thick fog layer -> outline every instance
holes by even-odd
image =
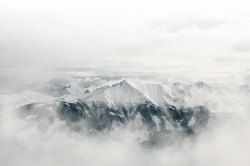
[[[0,0],[0,165],[7,166],[101,166],[114,165],[129,166],[212,166],[246,166],[250,165],[250,124],[249,120],[250,96],[250,30],[249,0],[208,0],[204,1],[192,0],[128,0],[124,1],[110,0],[35,0]],[[85,128],[86,124],[81,121],[71,124],[53,111],[52,107],[61,102],[67,109],[72,103],[80,100],[83,108],[86,101],[104,104],[104,108],[117,107],[122,103],[144,102],[163,114],[171,110],[178,115],[199,112],[203,108],[208,111],[206,120],[199,117],[204,126],[198,126],[198,132],[192,132],[197,125],[194,118],[179,117],[178,122],[170,118],[163,120],[170,123],[167,133],[159,140],[148,141],[149,134],[141,119],[136,117],[124,125],[114,125],[101,132]],[[159,119],[152,117],[150,121],[160,124]],[[106,113],[113,116],[113,111]],[[76,111],[78,106],[73,105]]]
[[[30,67],[41,68],[74,67],[81,68],[90,67],[113,72],[122,71],[156,72],[183,71],[191,73],[208,72],[237,72],[248,67],[249,61],[249,40],[250,36],[249,29],[250,25],[248,8],[249,4],[248,0],[230,1],[223,0],[219,2],[215,0],[203,1],[192,0],[188,2],[184,0],[172,1],[158,0],[154,1],[128,0],[124,2],[118,2],[114,0],[103,0],[85,1],[75,0],[71,1],[63,0],[44,1],[39,0],[34,2],[30,0],[2,0],[0,4],[0,62],[1,68],[19,68]]]
[[[31,89],[38,87],[38,83],[29,86],[25,85],[21,90],[1,94],[0,139],[0,161],[5,165],[72,165],[164,165],[172,166],[193,165],[248,165],[250,161],[248,156],[250,147],[250,140],[249,108],[250,104],[248,99],[250,95],[248,83],[236,85],[230,85],[225,82],[225,77],[224,82],[220,81],[217,82],[213,80],[213,84],[206,84],[199,89],[193,88],[188,91],[189,95],[185,97],[186,102],[189,106],[196,105],[206,105],[213,114],[214,117],[209,123],[208,127],[204,128],[200,133],[192,137],[180,138],[178,135],[164,138],[163,144],[157,145],[144,145],[140,142],[146,137],[146,133],[143,128],[137,129],[140,125],[140,121],[135,121],[123,127],[114,127],[109,133],[92,134],[82,131],[76,131],[69,127],[65,121],[54,115],[55,120],[51,122],[45,117],[53,115],[45,114],[40,120],[36,114],[20,118],[17,107],[26,103],[50,101],[53,96],[46,95],[44,91],[40,96],[35,93],[31,93]],[[161,76],[152,78],[143,76],[144,77],[119,77],[114,80],[106,79],[106,82],[97,77],[82,77],[86,80],[96,82],[96,87],[99,84],[113,84],[120,79],[125,79],[131,82],[133,80],[149,82],[160,82],[167,88],[175,83],[174,78]],[[73,81],[75,77],[63,77],[55,79],[61,84],[71,84],[74,90]],[[39,86],[46,84],[50,80],[42,79]],[[207,85],[212,89],[206,89]],[[242,80],[245,80],[246,74]],[[169,142],[170,137],[172,141]]]

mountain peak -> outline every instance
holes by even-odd
[[[112,87],[120,86],[121,87],[133,87],[125,80],[123,80],[120,82],[112,85]]]
[[[123,81],[116,83],[111,86],[106,86],[106,87],[101,89],[99,88],[98,90],[94,91],[87,96],[87,100],[92,101],[96,101],[109,103],[116,104],[122,104],[126,105],[129,104],[140,103],[144,102],[148,100],[144,95],[144,94],[135,88],[131,85],[125,80],[121,80]]]

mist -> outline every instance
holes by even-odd
[[[1,68],[16,68],[20,69],[33,67],[33,70],[62,67],[67,68],[78,67],[86,67],[97,68],[101,70],[125,71],[134,72],[184,72],[188,71],[195,72],[198,67],[200,73],[223,72],[239,72],[248,68],[249,58],[249,30],[250,23],[249,19],[248,2],[243,0],[239,1],[220,1],[199,2],[194,0],[188,2],[182,1],[173,2],[160,0],[155,2],[151,1],[143,2],[139,0],[135,2],[131,1],[123,2],[119,3],[111,0],[103,1],[84,2],[76,0],[72,2],[64,1],[39,1],[33,2],[29,0],[19,1],[14,0],[10,1],[2,1],[0,5],[0,18],[1,22],[0,31],[0,46]]]
[[[69,165],[100,166],[113,165],[130,166],[212,166],[234,165],[245,166],[250,165],[250,133],[249,111],[250,105],[250,68],[250,19],[249,4],[248,0],[216,1],[179,0],[175,1],[157,0],[153,1],[129,0],[125,1],[105,0],[80,1],[54,0],[33,1],[29,0],[1,0],[0,5],[0,146],[0,164],[6,166],[27,166],[31,165],[44,166],[65,166]],[[175,133],[162,138],[159,143],[147,144],[149,134],[141,119],[136,118],[123,125],[114,125],[109,129],[99,132],[86,129],[86,123],[82,121],[70,124],[51,109],[43,106],[39,113],[21,109],[33,104],[47,105],[59,101],[73,102],[80,101],[85,102],[92,95],[95,100],[103,99],[103,94],[108,103],[108,107],[120,105],[114,102],[117,94],[125,98],[134,99],[134,94],[147,99],[155,105],[165,107],[172,104],[179,108],[195,108],[200,106],[205,107],[209,110],[210,115],[208,124],[193,135],[188,135],[177,134],[182,131],[177,125]],[[126,89],[107,94],[115,86],[121,87],[124,79],[128,84]],[[154,100],[162,97],[166,105],[161,105]],[[95,92],[106,88],[110,90],[95,96]],[[128,90],[133,92],[130,97],[125,95]],[[24,116],[20,115],[22,111],[26,112]]]
[[[134,121],[123,127],[115,126],[111,131],[92,135],[82,131],[77,132],[71,128],[55,114],[50,115],[46,113],[42,118],[35,114],[20,118],[17,107],[20,102],[43,101],[42,99],[36,100],[34,97],[29,99],[22,91],[1,94],[0,135],[1,155],[1,163],[5,165],[94,165],[168,165],[172,166],[191,165],[247,165],[250,161],[248,155],[250,147],[249,140],[249,135],[250,125],[248,120],[249,116],[249,91],[242,91],[238,85],[234,86],[218,81],[213,86],[216,90],[205,93],[207,91],[190,91],[192,97],[187,99],[188,106],[208,103],[208,108],[214,113],[215,118],[211,120],[208,127],[203,129],[201,133],[192,137],[187,137],[181,140],[178,135],[171,137],[172,142],[167,136],[160,146],[155,145],[145,146],[140,142],[146,138],[147,132],[141,126],[140,121]],[[52,116],[54,120],[52,122],[47,119]],[[31,86],[25,86],[27,90]]]

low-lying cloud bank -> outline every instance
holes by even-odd
[[[196,165],[208,166],[213,165],[217,166],[226,165],[240,165],[242,166],[249,165],[250,161],[248,155],[250,151],[250,137],[249,108],[250,104],[248,100],[249,96],[249,90],[247,86],[239,87],[229,86],[225,84],[225,86],[220,85],[216,94],[206,94],[194,95],[189,103],[201,102],[202,95],[207,100],[215,102],[212,106],[216,118],[210,122],[209,126],[198,135],[194,137],[187,137],[180,141],[175,141],[170,144],[168,143],[163,146],[144,146],[137,141],[144,138],[144,130],[136,130],[133,125],[122,128],[116,128],[111,132],[105,135],[89,135],[83,132],[72,131],[63,120],[56,118],[51,124],[45,119],[37,120],[36,116],[28,116],[24,118],[19,118],[13,109],[17,107],[13,103],[14,92],[1,95],[0,130],[0,160],[3,165],[17,166],[36,165],[60,166],[73,165],[98,165],[102,166],[107,165],[133,165],[180,166],[192,166]],[[180,138],[176,137],[176,140]]]

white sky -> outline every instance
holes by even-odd
[[[246,0],[222,1],[214,0],[205,1],[199,0],[170,0],[128,0],[124,1],[112,0],[93,0],[89,1],[83,0],[35,0],[1,0],[0,5],[0,67],[7,67],[50,67],[67,66],[92,67],[110,70],[122,70],[156,72],[165,72],[188,71],[205,73],[216,72],[236,72],[247,69],[250,63],[250,13],[249,9],[250,3]]]

